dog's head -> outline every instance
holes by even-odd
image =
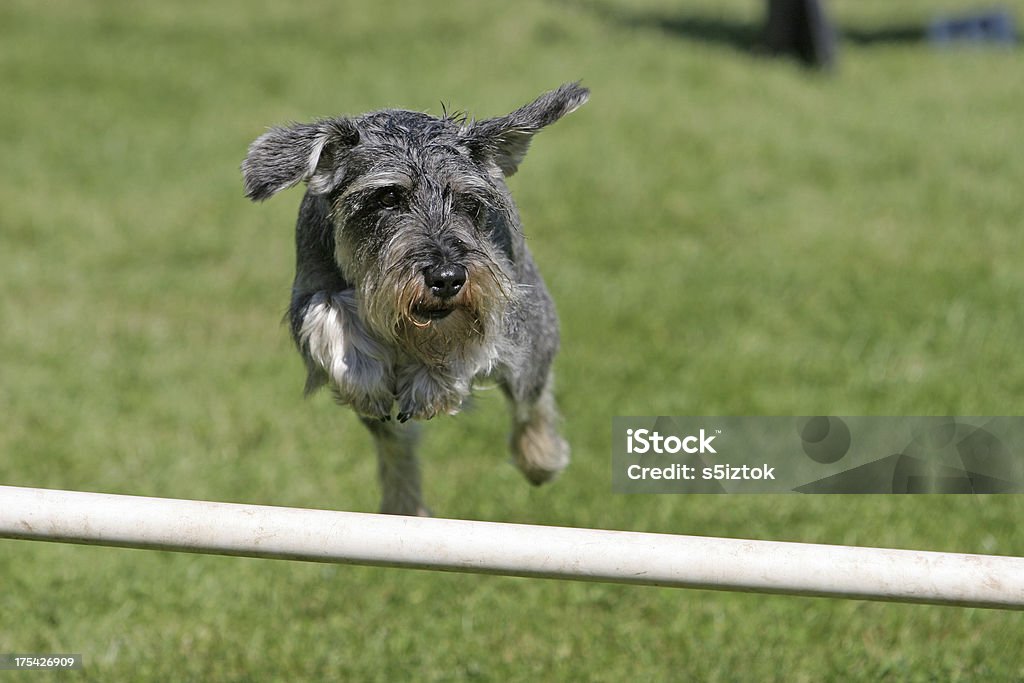
[[[500,320],[504,306],[516,293],[511,267],[515,257],[507,232],[518,228],[518,218],[503,179],[516,171],[534,134],[584,103],[590,92],[577,84],[567,84],[504,116],[472,122],[456,115],[437,118],[421,113],[387,110],[352,118],[336,118],[272,129],[253,142],[242,165],[247,196],[258,202],[305,180],[309,193],[326,198],[334,226],[335,260],[345,279],[354,285],[362,317],[376,334],[428,358],[457,341],[484,337]]]

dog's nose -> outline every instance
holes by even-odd
[[[455,296],[465,284],[467,277],[467,271],[463,266],[455,264],[446,264],[429,268],[425,272],[425,280],[432,293],[439,298],[447,299]]]

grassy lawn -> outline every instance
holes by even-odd
[[[506,460],[506,414],[498,391],[483,392],[470,413],[429,425],[423,451],[427,498],[440,516],[631,530],[1024,555],[1024,498],[1017,496],[623,496],[610,493],[610,419],[617,414],[1019,415],[1024,397],[1024,271],[1021,52],[1013,49],[937,49],[887,29],[923,23],[954,0],[830,4],[844,30],[839,70],[827,77],[757,55],[747,47],[762,9],[756,0],[586,0],[446,3],[112,2],[7,0],[0,9],[0,484],[368,511],[378,505],[370,440],[353,416],[323,396],[302,400],[303,370],[281,321],[293,273],[292,230],[300,189],[258,207],[244,200],[238,166],[249,142],[269,124],[391,106],[440,113],[442,102],[482,117],[504,113],[562,82],[581,78],[593,90],[590,104],[538,137],[513,186],[533,249],[563,317],[557,386],[575,462],[556,485],[532,490]],[[87,668],[67,679],[106,681],[351,680],[1024,680],[1024,616],[1007,612],[555,582],[0,541],[0,651],[84,653]],[[1002,2],[1024,19],[1024,1]]]

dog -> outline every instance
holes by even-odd
[[[571,82],[506,115],[477,121],[460,114],[438,116],[392,109],[272,128],[252,143],[242,164],[246,196],[257,202],[304,181],[307,185],[296,225],[297,265],[287,320],[307,369],[306,394],[328,385],[339,403],[352,407],[375,439],[384,514],[426,515],[415,448],[420,433],[416,423],[441,414],[457,414],[478,379],[490,378],[500,386],[512,406],[512,460],[531,483],[541,485],[566,468],[571,453],[558,428],[560,420],[553,395],[551,366],[560,342],[556,309],[525,241],[518,211],[504,180],[517,171],[535,134],[587,102],[590,90]]]

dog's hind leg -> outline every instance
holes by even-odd
[[[403,424],[371,418],[363,418],[362,420],[374,437],[378,459],[378,474],[382,495],[380,509],[381,513],[415,516],[429,516],[429,511],[423,503],[419,465],[415,450],[419,437],[419,425],[411,422]]]

